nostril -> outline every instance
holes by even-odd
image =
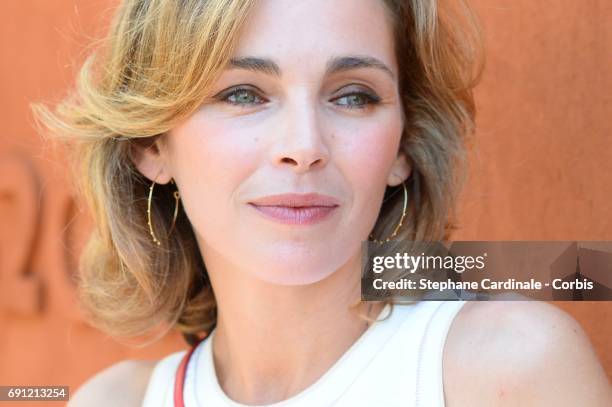
[[[285,163],[296,164],[298,163],[293,159],[286,157],[282,159],[281,162]]]

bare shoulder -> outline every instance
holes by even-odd
[[[588,338],[577,321],[560,309],[546,302],[532,301],[492,301],[488,302],[470,302],[464,305],[455,318],[448,333],[444,354],[444,389],[447,406],[541,406],[545,405],[564,406],[612,406],[612,390],[606,375]]]
[[[68,407],[79,407],[86,406],[91,407],[112,405],[117,407],[130,406],[141,406],[150,376],[157,361],[133,360],[125,360],[117,363],[101,371],[84,383],[69,400]]]

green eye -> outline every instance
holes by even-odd
[[[363,92],[355,92],[335,99],[336,103],[341,106],[349,108],[355,108],[359,109],[367,107],[367,105],[374,104],[378,103],[380,99],[376,97]]]
[[[233,103],[242,104],[251,104],[256,102],[257,101],[257,97],[253,93],[246,90],[239,90],[229,96],[228,100]]]
[[[260,97],[257,93],[250,89],[244,88],[236,88],[225,93],[220,96],[219,99],[230,104],[240,106],[248,106],[260,104],[264,102],[264,99]]]

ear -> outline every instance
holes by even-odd
[[[160,184],[167,184],[173,178],[168,169],[168,166],[163,152],[161,135],[152,137],[140,138],[134,138],[130,139],[130,155],[133,162],[138,171],[150,180]]]
[[[395,186],[399,185],[403,182],[410,176],[412,168],[408,160],[403,152],[399,152],[397,157],[394,162],[392,166],[386,183],[390,186]]]

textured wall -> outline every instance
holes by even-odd
[[[478,110],[478,129],[470,161],[471,167],[469,182],[464,190],[455,240],[612,240],[612,74],[612,2],[603,0],[581,1],[479,0],[473,2],[481,18],[486,39],[487,67],[477,92]],[[612,303],[589,303],[555,302],[562,308],[578,319],[589,335],[608,373],[612,378],[612,355],[610,343],[612,336]]]
[[[462,198],[457,239],[496,240],[612,240],[612,134],[610,127],[612,76],[611,44],[611,3],[605,0],[577,1],[479,0],[474,3],[482,20],[487,40],[487,68],[478,91],[479,127],[471,157],[471,175]],[[184,345],[176,334],[146,349],[132,349],[103,336],[83,323],[74,300],[74,286],[70,279],[89,224],[74,199],[61,151],[54,151],[34,134],[27,103],[36,100],[58,100],[73,79],[76,67],[82,61],[86,45],[102,31],[113,3],[105,0],[16,0],[0,2],[0,14],[5,18],[0,28],[0,109],[3,127],[0,137],[0,384],[65,384],[74,389],[93,373],[123,358],[157,358]],[[555,303],[575,316],[587,331],[607,369],[612,375],[612,357],[609,340],[612,335],[612,308],[609,303]]]

